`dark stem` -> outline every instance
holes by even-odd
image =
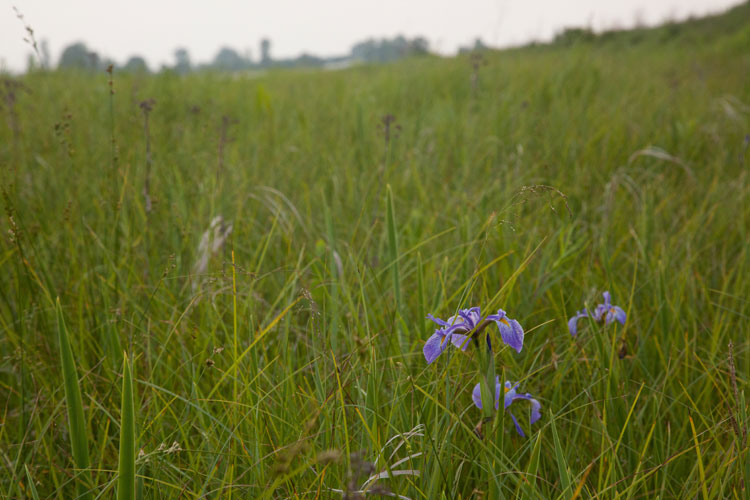
[[[475,328],[470,334],[471,337],[474,341],[480,333],[489,325],[494,322],[491,320],[485,319],[478,325]]]

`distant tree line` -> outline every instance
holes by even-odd
[[[355,44],[351,50],[351,57],[356,60],[371,62],[388,62],[397,60],[401,58],[416,55],[424,55],[429,53],[429,43],[424,37],[419,37],[409,40],[402,36],[398,36],[390,40],[386,39],[377,40],[371,39]]]
[[[459,49],[459,54],[475,53],[484,51],[489,50],[489,46],[485,45],[481,38],[476,38],[473,46],[461,47]]]
[[[185,74],[195,71],[225,71],[229,72],[277,68],[342,66],[355,63],[379,63],[395,61],[402,58],[430,54],[429,42],[423,37],[408,38],[399,35],[391,39],[369,39],[355,44],[348,55],[332,57],[320,57],[306,53],[294,58],[274,59],[271,54],[272,43],[267,37],[260,41],[260,59],[253,60],[248,50],[243,54],[230,47],[221,47],[211,62],[194,64],[186,48],[177,48],[174,53],[174,65],[162,65],[159,71],[171,71],[178,74]],[[81,42],[75,42],[64,49],[57,65],[58,69],[99,70],[105,69],[111,64],[121,71],[135,73],[151,71],[145,59],[137,55],[132,56],[122,65],[118,65],[112,60],[101,56]]]

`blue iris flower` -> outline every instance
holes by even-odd
[[[471,339],[468,334],[474,334],[485,328],[492,321],[498,326],[503,342],[520,352],[523,346],[524,331],[519,322],[514,319],[510,319],[502,309],[498,310],[497,314],[491,314],[483,318],[479,306],[460,310],[457,315],[451,317],[446,321],[428,314],[427,318],[440,326],[426,342],[423,349],[423,353],[428,364],[432,362],[451,344],[463,350],[467,349]],[[487,336],[487,344],[491,347],[489,336]]]
[[[607,325],[615,321],[619,322],[620,324],[624,325],[626,321],[626,313],[622,308],[611,304],[611,297],[609,291],[603,292],[604,303],[598,304],[593,313],[591,314],[585,309],[576,313],[568,322],[568,327],[572,336],[577,335],[577,323],[580,318],[587,317],[592,317],[593,321],[603,322]]]
[[[600,321],[604,320],[606,325],[615,320],[624,326],[626,319],[626,313],[621,307],[612,305],[610,294],[608,291],[603,293],[604,303],[597,306],[593,314],[593,319],[596,321]]]
[[[589,317],[588,311],[585,309],[577,312],[573,317],[569,319],[568,323],[568,327],[570,332],[572,336],[577,336],[577,323],[579,319],[585,317]]]
[[[495,322],[499,329],[503,342],[513,348],[519,353],[521,352],[523,346],[524,332],[520,324],[517,320],[508,318],[506,313],[501,309],[499,309],[497,314],[492,315],[488,315],[486,319]],[[489,344],[489,335],[487,338]]]
[[[517,392],[518,383],[513,384],[509,381],[505,382],[504,387],[501,384],[498,376],[496,377],[495,398],[495,409],[498,409],[501,391],[501,388],[504,388],[504,409],[507,410],[513,402],[521,400],[528,400],[531,404],[530,424],[533,424],[541,418],[541,404],[528,393],[522,394]],[[472,394],[472,398],[475,405],[482,410],[480,383],[474,387]],[[526,437],[515,416],[509,411],[511,417],[518,433],[522,437]]]

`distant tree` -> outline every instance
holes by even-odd
[[[148,73],[149,69],[145,59],[140,56],[131,56],[123,67],[122,70],[129,73]]]
[[[47,39],[42,39],[40,43],[41,62],[43,69],[49,70],[51,67],[51,60],[49,46]]]
[[[372,39],[365,40],[354,45],[351,50],[351,58],[357,60],[369,62],[385,62],[394,61],[401,58],[417,55],[423,55],[429,53],[429,45],[426,39],[420,37],[410,40],[400,35],[392,39],[383,39],[379,41]]]
[[[411,52],[416,55],[424,55],[429,54],[429,41],[423,37],[415,37],[411,42]]]
[[[473,45],[474,46],[462,47],[459,48],[459,54],[476,53],[484,51],[489,49],[488,45],[485,45],[481,38],[476,38]]]
[[[212,68],[228,71],[236,71],[246,69],[249,65],[249,63],[233,49],[226,47],[222,47],[215,57],[212,64]]]
[[[351,54],[352,58],[365,61],[372,61],[375,59],[375,55],[377,51],[377,42],[373,39],[369,39],[362,42],[360,42],[354,45],[351,50]]]
[[[270,52],[271,50],[271,42],[268,38],[263,38],[260,43],[261,57],[261,64],[265,66],[270,64],[272,60]]]
[[[190,72],[192,68],[190,57],[187,49],[183,48],[179,48],[174,51],[175,63],[174,71],[179,74],[186,74]]]
[[[312,67],[323,66],[325,61],[322,58],[309,54],[304,53],[295,60],[296,66],[301,66]]]
[[[94,70],[100,67],[100,57],[98,53],[94,51],[89,51],[87,55],[87,56],[89,63],[89,68],[93,70]]]
[[[553,43],[568,46],[583,43],[591,42],[596,39],[596,35],[590,29],[584,28],[567,28],[554,36]]]
[[[379,51],[378,49],[376,60],[382,62],[393,61],[408,55],[408,44],[405,38],[400,35],[391,40],[385,39],[382,39],[379,44]]]
[[[475,41],[473,50],[476,51],[483,51],[488,49],[488,48],[484,43],[481,38],[476,38]]]
[[[97,53],[89,50],[83,42],[78,42],[68,46],[64,49],[57,67],[64,69],[68,69],[72,68],[79,69],[96,69],[99,64],[99,57]]]
[[[275,66],[288,68],[295,67],[321,67],[325,65],[326,60],[322,58],[312,55],[304,53],[297,57],[298,58],[273,61]]]

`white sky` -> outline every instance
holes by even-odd
[[[91,49],[122,64],[131,54],[143,55],[153,70],[163,63],[173,63],[174,48],[187,47],[193,62],[208,62],[221,46],[229,46],[241,53],[250,50],[255,61],[259,58],[259,41],[263,36],[271,38],[273,58],[295,56],[303,51],[322,56],[346,54],[353,43],[369,37],[424,35],[430,42],[432,49],[445,54],[454,53],[459,46],[468,45],[478,36],[491,46],[509,46],[534,39],[545,40],[565,26],[589,26],[596,30],[632,26],[638,18],[647,24],[655,24],[668,18],[681,19],[689,16],[721,11],[741,0],[355,0],[284,0],[248,1],[212,0],[0,0],[0,64],[13,71],[24,70],[30,47],[23,40],[26,34],[12,7],[16,6],[34,30],[37,40],[48,39],[53,64],[57,63],[64,46],[82,40]]]

